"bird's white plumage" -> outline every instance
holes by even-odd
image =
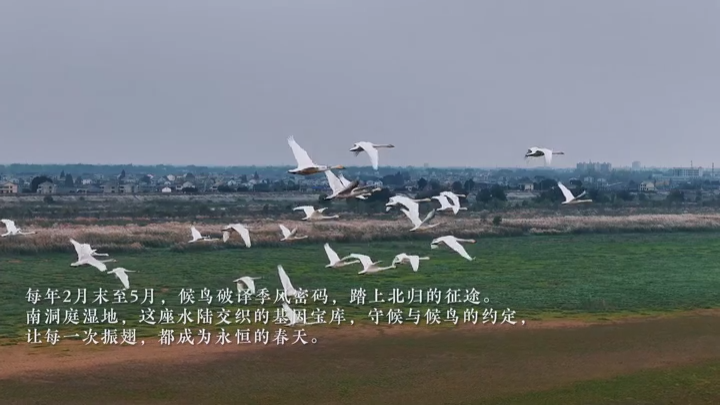
[[[410,264],[414,272],[418,272],[420,261],[423,260],[429,260],[429,257],[421,257],[417,255],[409,255],[405,253],[400,253],[393,259],[392,263],[393,265],[398,264]]]
[[[441,195],[431,197],[431,199],[433,199],[439,202],[440,202],[441,206],[438,210],[439,211],[451,210],[453,209],[453,205],[447,197],[447,196],[441,194]]]
[[[114,274],[122,283],[125,289],[129,289],[130,288],[128,275],[125,273],[129,272],[133,272],[132,271],[119,267],[107,272],[110,274]]]
[[[467,252],[463,246],[460,243],[459,239],[453,236],[449,235],[448,236],[444,236],[434,239],[431,243],[431,247],[442,243],[444,244],[459,254],[464,258],[470,261],[474,260]]]
[[[339,255],[332,249],[328,243],[325,243],[324,246],[325,251],[330,262],[330,265],[333,265],[341,261]]]
[[[288,137],[288,143],[292,151],[298,166],[298,168],[305,168],[318,166],[312,161],[307,152],[295,141],[293,136]]]
[[[251,240],[249,230],[243,224],[238,223],[234,224],[230,224],[222,230],[226,231],[227,235],[224,232],[223,237],[223,241],[227,241],[230,236],[230,232],[234,231],[240,236],[244,243],[247,248],[251,248]]]
[[[256,290],[254,279],[255,280],[260,278],[256,278],[248,276],[243,276],[233,281],[237,284],[239,293],[242,289],[247,289],[250,295],[254,295]]]
[[[314,214],[315,210],[313,206],[298,206],[300,207],[296,207],[292,210],[296,211],[301,210],[305,212],[306,217],[310,217]]]
[[[199,240],[203,238],[200,232],[193,226],[191,226],[191,234],[194,241],[195,241]]]
[[[277,267],[280,280],[284,290],[286,297],[296,296],[297,291],[290,281],[290,279],[282,266],[278,265]]]
[[[18,229],[15,224],[14,221],[7,219],[2,219],[0,222],[2,222],[5,226],[8,232],[9,233],[13,234],[18,232]]]
[[[282,224],[279,224],[279,226],[284,237],[286,238],[291,237],[294,233],[295,232],[291,232],[287,227]],[[296,232],[296,229],[295,230]]]
[[[566,202],[570,202],[576,198],[569,189],[560,182],[557,183],[561,191],[566,201]]]

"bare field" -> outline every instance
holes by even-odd
[[[91,347],[67,342],[55,347],[32,348],[22,345],[0,347],[0,389],[6,404],[42,403],[175,404],[195,403],[354,404],[396,403],[434,404],[612,404],[680,403],[687,404],[713,404],[720,400],[720,392],[706,379],[716,377],[720,357],[719,316],[711,313],[597,324],[539,322],[520,326],[473,326],[465,328],[433,330],[421,327],[383,327],[359,326],[317,330],[318,344],[305,346],[249,345],[160,346],[150,342],[144,347]],[[631,391],[626,387],[628,380],[634,383]],[[675,383],[666,383],[672,374]]]
[[[329,241],[363,241],[425,238],[451,234],[460,237],[479,237],[497,235],[505,236],[542,234],[631,232],[720,230],[720,214],[684,214],[608,216],[561,215],[549,217],[503,218],[501,225],[493,225],[490,221],[477,218],[439,214],[436,220],[442,225],[429,230],[409,233],[410,223],[406,218],[385,219],[363,218],[318,221],[309,223],[296,220],[281,220],[289,228],[299,227],[298,234],[310,236],[303,243],[313,243]],[[215,220],[200,220],[193,222],[168,222],[152,225],[152,218],[134,218],[148,225],[98,225],[96,219],[78,219],[69,222],[36,220],[18,224],[26,230],[38,230],[36,235],[0,239],[0,251],[15,252],[70,251],[73,247],[67,242],[71,238],[91,244],[101,250],[114,251],[132,251],[152,247],[173,247],[177,249],[195,248],[219,242],[203,242],[192,245],[185,244],[191,239],[189,226],[194,225],[204,234],[220,238],[222,224]],[[242,222],[250,229],[252,241],[255,246],[280,244],[281,234],[276,218],[252,218]],[[239,236],[235,235],[226,245],[240,246]],[[301,217],[302,213],[296,213],[296,217]]]

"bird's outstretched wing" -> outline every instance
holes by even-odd
[[[297,163],[299,168],[311,167],[316,166],[305,150],[295,141],[293,136],[288,137],[288,143],[292,151]]]
[[[401,210],[408,218],[412,223],[415,226],[419,226],[422,222],[418,216],[413,212],[407,209],[403,208]]]
[[[328,243],[324,243],[324,248],[330,262],[332,263],[336,263],[341,261],[338,254],[332,249]]]
[[[284,269],[281,265],[278,265],[278,273],[284,290],[294,290],[294,288],[289,278]]]
[[[202,239],[202,236],[198,230],[193,226],[191,228],[191,232],[193,239],[197,240],[198,239]]]
[[[314,207],[310,206],[298,206],[300,207],[296,207],[293,209],[294,211],[303,210],[306,216],[308,216],[308,217],[313,214],[315,210]]]
[[[417,272],[419,268],[420,260],[419,261],[419,256],[415,255],[411,255],[413,256],[408,256],[411,265],[414,272]]]
[[[368,144],[369,145],[362,145],[363,149],[365,150],[369,157],[373,168],[374,170],[378,170],[379,164],[379,154],[377,149],[373,146]]]
[[[444,241],[446,245],[466,259],[472,261],[473,259],[467,252],[464,248],[457,240],[453,239],[445,239]]]
[[[560,182],[558,182],[558,186],[563,194],[564,197],[566,201],[567,202],[571,201],[575,198],[570,190],[566,187]]]
[[[85,258],[87,264],[92,266],[96,268],[102,272],[104,272],[107,270],[107,266],[102,262],[90,255]]]

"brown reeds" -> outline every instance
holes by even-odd
[[[299,234],[308,235],[308,239],[286,243],[307,243],[331,241],[343,242],[412,239],[423,239],[449,234],[460,237],[497,236],[507,236],[535,234],[631,232],[684,231],[720,230],[720,214],[668,214],[664,215],[593,216],[558,215],[554,216],[521,218],[517,217],[503,218],[501,225],[494,225],[489,221],[474,217],[443,215],[435,219],[442,224],[429,230],[410,233],[411,224],[404,218],[393,220],[367,218],[331,220],[311,223],[294,220],[282,220],[283,224],[290,228],[299,227]],[[26,221],[21,225],[24,230],[36,230],[38,234],[0,239],[0,252],[31,253],[54,251],[73,251],[69,238],[93,245],[99,252],[126,251],[137,251],[149,248],[172,248],[178,250],[192,249],[211,244],[218,246],[243,246],[239,236],[234,234],[228,243],[216,242],[186,243],[191,239],[189,226],[194,225],[205,235],[221,238],[223,225],[216,221],[170,222],[142,225],[135,224],[121,225],[97,225],[89,221],[49,224]],[[253,246],[273,246],[283,244],[277,219],[249,219],[242,222],[250,229]]]

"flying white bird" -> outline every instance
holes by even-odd
[[[294,139],[292,136],[288,138],[288,143],[290,146],[297,163],[297,168],[289,170],[288,173],[302,175],[310,175],[333,169],[344,169],[344,166],[336,166],[318,165],[314,163],[307,153]]]
[[[465,239],[457,238],[451,235],[435,238],[431,243],[431,249],[437,249],[440,244],[444,244],[459,254],[464,258],[470,261],[475,259],[469,255],[461,244],[461,242],[475,243],[476,241],[473,239]]]
[[[0,237],[12,236],[21,235],[28,235],[35,234],[35,231],[27,232],[22,231],[21,228],[16,227],[14,221],[7,219],[1,219],[0,221],[6,226],[7,232],[0,235]]]
[[[590,199],[578,199],[586,194],[586,190],[577,196],[573,196],[572,192],[568,189],[560,182],[558,180],[558,186],[562,192],[565,199],[566,200],[560,204],[571,204],[588,203],[593,201]]]
[[[447,196],[443,195],[437,195],[430,198],[437,201],[441,204],[441,207],[436,210],[440,212],[451,210],[454,208],[453,205]]]
[[[400,253],[393,259],[392,263],[393,265],[402,264],[411,264],[413,271],[416,272],[418,271],[420,262],[422,260],[429,260],[430,258],[426,256],[425,257],[421,257],[417,255],[409,255],[405,253]]]
[[[525,155],[525,158],[532,157],[544,157],[545,165],[549,166],[552,162],[552,155],[564,155],[564,152],[556,151],[550,149],[544,148],[532,147],[528,149]]]
[[[74,247],[78,257],[77,261],[71,264],[72,267],[76,267],[84,265],[89,265],[94,267],[103,272],[107,270],[105,263],[116,262],[116,259],[103,260],[99,260],[94,257],[94,251],[89,244],[82,244],[78,242],[71,238],[70,241]]]
[[[408,231],[412,232],[416,231],[420,229],[427,229],[435,227],[440,223],[430,224],[429,223],[435,216],[437,211],[434,209],[427,214],[425,218],[422,221],[419,216],[419,211],[404,209],[400,209],[410,220],[413,224],[415,226]]]
[[[383,189],[379,187],[371,188],[373,186],[364,186],[359,188],[353,189],[351,193],[355,198],[364,200],[368,198],[367,197],[376,192]],[[338,177],[342,184],[346,187],[350,186],[352,182],[348,180],[340,173]]]
[[[308,236],[306,235],[300,236],[296,236],[298,228],[295,228],[291,231],[286,227],[282,224],[278,224],[282,232],[283,236],[284,237],[280,240],[282,241],[286,241],[299,240],[308,238]]]
[[[372,194],[372,192],[379,191],[381,188],[376,188],[371,190],[372,186],[360,186],[357,180],[351,182],[343,177],[338,177],[330,170],[325,172],[332,193],[324,198],[327,200],[331,200],[335,198],[351,198],[366,199],[368,195]]]
[[[227,242],[230,237],[232,232],[235,232],[240,235],[246,247],[249,248],[251,247],[251,241],[249,231],[244,225],[237,223],[228,225],[222,229],[223,231],[223,242]]]
[[[217,239],[206,236],[201,235],[201,233],[193,226],[191,226],[191,230],[192,238],[194,238],[187,243],[194,243],[200,241],[210,241],[217,240]]]
[[[122,283],[124,287],[124,289],[128,289],[130,288],[129,281],[128,277],[126,273],[130,272],[134,272],[136,271],[127,270],[123,268],[119,267],[107,272],[109,273],[107,274],[114,274]]]
[[[394,148],[394,145],[390,144],[375,144],[370,142],[366,142],[358,142],[353,145],[350,151],[355,153],[355,156],[358,156],[361,152],[365,151],[370,158],[372,166],[374,170],[378,170],[379,164],[379,156],[377,148]]]
[[[386,267],[380,267],[376,265],[383,261],[379,261],[373,262],[371,258],[367,255],[357,254],[353,253],[341,259],[343,261],[351,259],[351,258],[358,259],[363,266],[363,270],[362,270],[357,274],[375,273],[397,267],[393,264]]]
[[[107,257],[110,255],[107,253],[98,253],[96,249],[91,249],[93,248],[89,245],[91,244],[83,243],[82,244],[70,238],[71,244],[72,242],[79,256],[81,252],[77,249],[81,246],[83,250],[87,250],[92,256],[101,257]]]
[[[324,248],[330,263],[324,267],[329,268],[338,268],[346,266],[352,264],[359,263],[359,260],[349,261],[345,261],[341,260],[338,254],[332,249],[328,243],[324,243]]]
[[[324,207],[316,210],[313,206],[300,206],[294,208],[293,211],[303,210],[306,216],[301,220],[306,221],[310,220],[311,221],[319,220],[334,219],[339,218],[339,215],[326,216],[322,214],[328,207]]]
[[[365,185],[361,186],[359,180],[351,181],[347,180],[341,173],[338,177],[331,171],[325,171],[327,178],[332,191],[332,194],[326,197],[325,200],[330,200],[336,198],[342,198],[346,199],[351,198],[355,198],[365,200],[369,196],[376,192],[381,190],[381,188],[370,185]]]
[[[403,206],[412,211],[414,210],[419,212],[419,202],[430,202],[433,200],[429,198],[417,199],[413,199],[407,196],[403,195],[396,195],[391,197],[386,205],[386,212],[390,211],[393,207],[397,207],[399,205]]]
[[[259,277],[255,277],[246,276],[233,280],[236,284],[238,292],[239,293],[245,289],[249,290],[248,291],[249,295],[254,295],[256,290],[255,288],[255,284],[254,280],[262,279]]]
[[[281,265],[277,266],[279,276],[286,298],[289,298],[297,295],[299,289],[294,288],[287,274]]]
[[[321,322],[314,322],[308,323],[303,317],[299,316],[297,312],[290,307],[286,302],[282,302],[282,306],[284,314],[284,316],[288,319],[288,323],[284,324],[287,326],[294,326],[298,324],[307,325],[313,325]]]
[[[461,210],[467,210],[467,207],[461,207],[459,197],[467,197],[463,194],[456,194],[452,192],[448,191],[444,191],[440,193],[440,195],[446,197],[451,206],[451,209],[455,215]]]

